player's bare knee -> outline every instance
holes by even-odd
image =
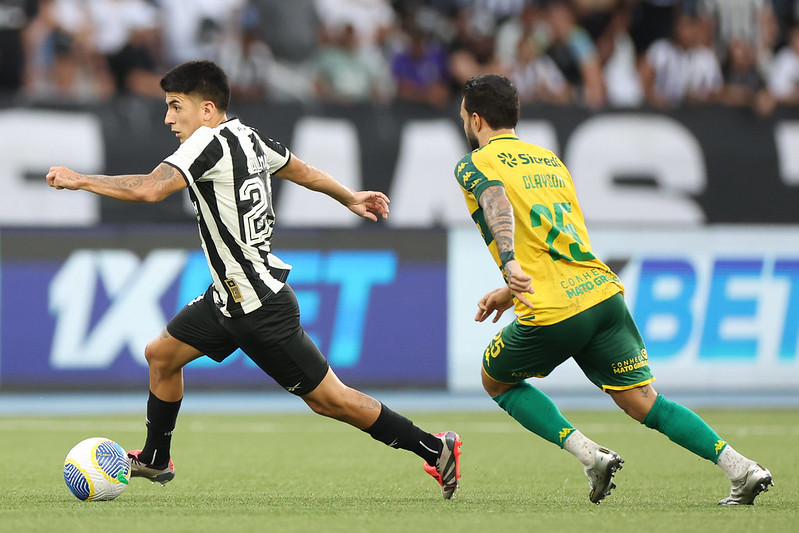
[[[153,342],[151,342],[146,345],[144,355],[147,362],[148,366],[153,366],[158,364],[159,358],[158,351],[155,347]]]
[[[653,403],[647,402],[641,402],[635,406],[634,412],[627,414],[639,422],[643,422],[649,413],[652,407]]]
[[[319,401],[311,400],[306,400],[306,403],[313,412],[322,416],[330,417],[331,413],[328,404]]]
[[[160,348],[157,341],[152,341],[146,346],[144,355],[149,367],[157,371],[165,372],[173,369],[173,364],[166,350]]]
[[[634,407],[619,405],[624,412],[629,416],[639,422],[641,422],[646,415],[641,416],[640,410],[639,410]]]
[[[515,384],[510,384],[500,383],[496,381],[491,378],[484,371],[481,373],[482,379],[482,384],[484,389],[492,398],[498,395],[502,394],[506,392],[515,386]]]
[[[484,380],[483,387],[489,396],[493,397],[503,393],[504,391],[500,388],[498,383],[486,383]]]
[[[615,402],[627,415],[639,422],[642,422],[651,409],[657,394],[648,384],[644,386],[622,391],[608,391]]]
[[[316,413],[323,416],[336,419],[342,419],[348,412],[347,402],[343,395],[339,394],[332,394],[310,400],[305,400],[309,407]]]

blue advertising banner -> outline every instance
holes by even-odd
[[[738,225],[678,229],[630,228],[597,228],[591,231],[592,249],[624,282],[626,300],[646,344],[650,366],[658,381],[654,388],[661,390],[744,392],[795,391],[799,375],[799,232],[792,226],[751,226]],[[479,371],[480,357],[490,338],[513,317],[503,316],[500,324],[473,322],[474,305],[484,293],[502,284],[501,277],[477,231],[466,228],[450,232],[449,320],[450,338],[449,388],[456,391],[480,390]],[[567,362],[544,380],[535,380],[535,385],[547,390],[591,390],[595,389],[572,360]],[[589,280],[583,288],[590,291],[594,286]]]
[[[0,242],[0,388],[17,390],[26,388],[95,389],[146,387],[148,373],[143,349],[181,307],[206,290],[211,281],[203,253],[190,247],[197,242],[196,228],[189,226],[162,228],[104,226],[85,230],[4,230]],[[289,280],[297,295],[305,329],[324,352],[339,376],[347,383],[362,386],[415,386],[438,387],[446,385],[446,236],[444,232],[348,231],[282,233],[276,254],[293,267]],[[219,364],[203,357],[185,368],[187,386],[218,387],[243,386],[278,387],[240,351]]]

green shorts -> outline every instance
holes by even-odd
[[[603,390],[627,390],[655,381],[648,364],[648,357],[642,338],[621,294],[617,294],[559,323],[545,326],[533,326],[521,324],[516,320],[501,330],[485,350],[482,366],[488,376],[498,382],[510,384],[532,377],[545,377],[568,358],[573,357],[588,379]]]

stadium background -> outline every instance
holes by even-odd
[[[623,277],[629,303],[645,338],[660,390],[692,396],[698,401],[796,405],[799,401],[799,210],[799,109],[784,101],[767,110],[711,98],[701,104],[685,101],[661,108],[645,100],[589,106],[578,89],[564,105],[534,99],[524,104],[519,136],[553,149],[573,172],[596,251]],[[79,193],[57,192],[48,188],[43,178],[50,165],[62,164],[90,173],[147,172],[175,149],[175,141],[163,124],[163,104],[146,76],[129,76],[105,93],[97,71],[79,72],[66,81],[91,81],[89,92],[76,93],[57,76],[61,58],[79,58],[86,50],[53,44],[66,28],[51,30],[51,54],[31,83],[24,48],[16,87],[4,61],[0,139],[0,398],[28,392],[45,399],[59,392],[141,392],[148,377],[142,349],[181,305],[201,292],[209,281],[190,210],[183,194],[156,205],[126,205]],[[361,222],[330,200],[274,182],[277,217],[275,252],[295,267],[290,279],[300,299],[304,323],[344,380],[353,386],[458,397],[478,393],[481,350],[499,326],[472,322],[476,300],[502,281],[464,208],[451,168],[467,149],[457,115],[456,79],[448,79],[449,96],[441,103],[408,101],[395,86],[344,102],[320,91],[289,98],[266,76],[257,97],[240,87],[230,112],[285,143],[302,158],[327,170],[351,187],[384,190],[392,199],[390,220],[376,225]],[[186,369],[188,391],[276,391],[275,385],[239,355],[222,365],[199,361]],[[517,19],[525,2],[420,2],[424,14],[449,4],[440,19],[454,21],[468,13],[489,13],[496,29]],[[599,394],[568,363],[542,384],[545,391],[594,403]],[[411,2],[395,2],[379,31],[393,36],[370,44],[382,53],[410,34],[405,15]],[[658,14],[671,21],[676,2],[596,2],[596,10],[579,11],[584,2],[572,2],[574,13],[597,15],[605,4]],[[24,37],[46,5],[66,2],[11,2],[0,3],[3,15],[24,8],[24,23],[5,24]],[[775,54],[784,43],[794,12],[773,1],[773,13],[786,31],[770,45]],[[319,16],[311,56],[328,45],[333,19]],[[243,38],[254,11],[225,10],[240,25],[218,24]],[[161,51],[150,66],[133,62],[137,69],[155,72],[179,58]],[[121,2],[133,6],[144,4],[166,18],[170,2]],[[276,72],[291,64],[275,46]],[[318,16],[330,2],[296,2],[316,6]],[[702,1],[683,5],[701,15]],[[389,8],[388,1],[365,4]]]

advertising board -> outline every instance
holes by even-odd
[[[145,388],[148,374],[144,354],[145,345],[162,331],[165,324],[182,306],[205,291],[211,281],[204,255],[197,248],[196,227],[100,227],[82,230],[5,230],[0,241],[0,332],[0,385],[4,389],[52,388],[73,389]],[[361,386],[390,385],[440,387],[446,384],[446,277],[444,232],[391,232],[362,230],[357,232],[313,231],[280,234],[276,254],[294,267],[288,279],[299,299],[303,325],[344,381]],[[186,383],[200,387],[277,386],[239,351],[220,364],[202,357],[185,368]]]
[[[594,252],[618,274],[625,286],[625,297],[647,345],[650,365],[658,381],[655,386],[675,390],[773,391],[794,389],[799,378],[799,231],[793,226],[717,226],[679,229],[616,229],[598,228],[590,233]],[[501,285],[502,279],[475,229],[463,228],[449,232],[449,385],[452,390],[481,390],[479,375],[482,352],[494,334],[513,318],[504,316],[498,324],[473,322],[477,300],[486,292]],[[544,380],[533,380],[543,388],[586,391],[593,387],[571,360]]]

